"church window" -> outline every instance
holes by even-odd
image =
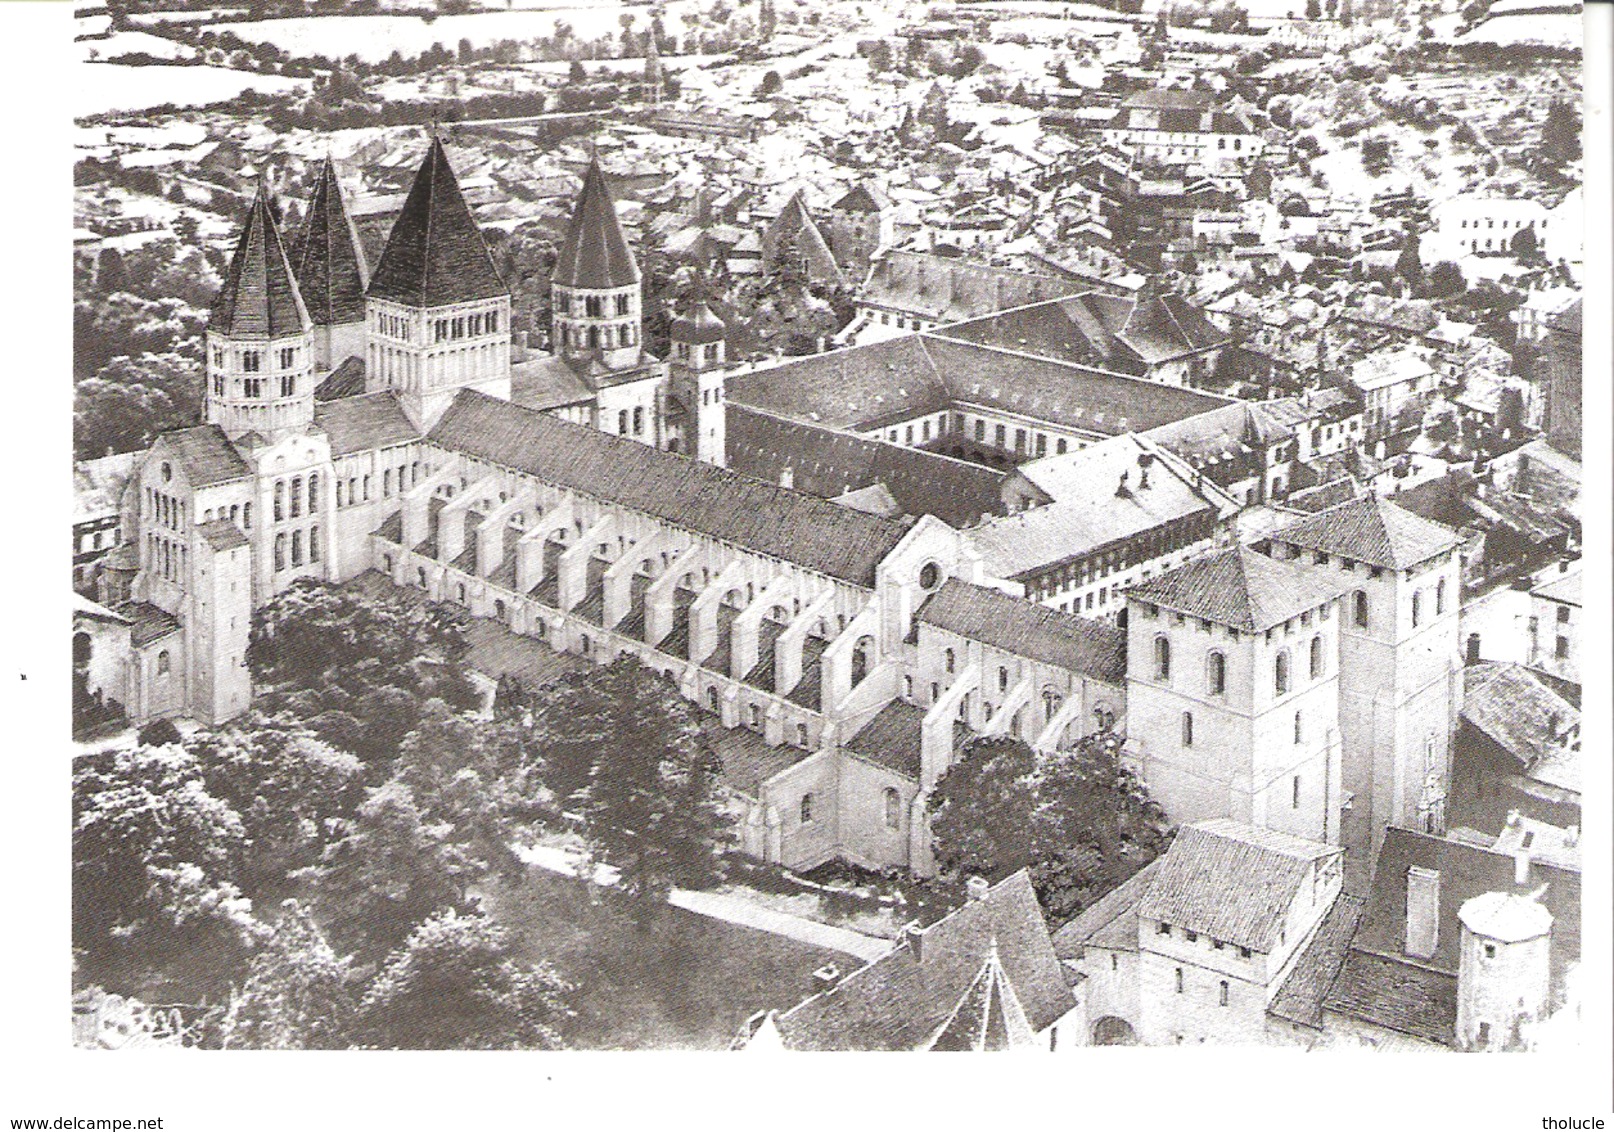
[[[1068,449],[1068,441],[1063,438],[1059,438],[1056,444],[1056,454],[1062,455],[1067,453]]]
[[[426,570],[422,567],[417,569],[417,582],[420,588],[424,589],[428,588],[428,582]]]
[[[171,657],[168,650],[163,650],[158,653],[157,659],[156,674],[159,676],[167,675],[170,671],[171,667]]]
[[[284,369],[288,369],[292,367],[294,362],[295,354],[294,348],[287,347],[279,349],[279,368]]]
[[[246,530],[251,530],[252,526],[251,514],[253,505],[249,502],[242,506],[241,515],[243,528]]]
[[[975,438],[977,442],[985,442],[985,436],[986,422],[978,418],[975,422]]]
[[[1193,717],[1191,712],[1182,712],[1181,729],[1182,746],[1186,748],[1193,746],[1194,737],[1193,730]]]
[[[1007,691],[1009,680],[1009,674],[1007,668],[1000,666],[998,670],[998,686],[1000,691]]]
[[[1289,656],[1287,651],[1280,651],[1275,659],[1274,678],[1274,690],[1276,695],[1281,696],[1289,692]]]
[[[1207,680],[1209,692],[1214,695],[1224,694],[1226,690],[1226,659],[1224,654],[1219,651],[1213,651],[1208,654],[1207,669]]]
[[[338,508],[344,506],[344,482],[338,478],[335,483],[335,503]]]
[[[1219,984],[1218,999],[1219,1005],[1225,1007],[1229,1005],[1229,996],[1230,986],[1228,980],[1222,980]]]
[[[491,334],[498,332],[498,313],[495,311],[491,311],[486,315],[487,333]]]
[[[319,473],[311,473],[308,478],[308,508],[311,513],[318,509],[320,501],[319,494]]]
[[[369,501],[371,497],[371,476],[367,474],[363,476],[363,495],[362,497],[364,501]]]
[[[1314,679],[1320,677],[1324,670],[1324,651],[1321,636],[1313,636],[1309,646],[1309,676]]]
[[[1368,596],[1365,591],[1359,590],[1353,593],[1353,606],[1354,622],[1357,627],[1366,628],[1369,624],[1369,609]]]
[[[997,447],[1001,449],[1006,446],[1006,426],[1000,424],[995,426],[995,443]]]
[[[1300,744],[1303,740],[1303,720],[1301,711],[1296,711],[1293,722],[1293,739],[1295,744]]]
[[[796,724],[796,732],[797,746],[803,748],[808,747],[808,729],[806,724]]]
[[[1411,623],[1413,627],[1417,627],[1421,623],[1422,603],[1422,595],[1421,591],[1414,591],[1411,602]]]
[[[1174,979],[1175,991],[1178,995],[1184,993],[1184,971],[1182,967],[1178,967],[1174,969]]]
[[[389,497],[392,495],[393,487],[393,470],[389,468],[384,470],[383,481],[383,497]]]
[[[456,598],[459,604],[465,604],[466,600],[466,589],[465,584],[461,583],[456,586]]]
[[[628,435],[628,413],[625,409],[618,412],[618,435]]]
[[[642,406],[633,408],[633,434],[636,436],[642,436],[644,431],[644,408]]]
[[[284,505],[285,485],[284,481],[276,481],[273,494],[273,517],[276,522],[281,521],[284,517]]]
[[[944,664],[945,672],[950,675],[955,672],[956,660],[956,655],[953,649],[949,648],[944,651]]]
[[[212,392],[215,397],[223,397],[225,390],[225,378],[220,374],[215,374],[212,379]]]
[[[296,530],[291,533],[291,563],[294,567],[303,565],[303,554],[302,531]]]
[[[1154,677],[1158,680],[1167,680],[1170,676],[1171,653],[1170,640],[1164,636],[1157,636],[1154,642]]]
[[[243,372],[252,373],[260,372],[261,366],[261,352],[254,350],[250,350],[242,352],[241,359]]]
[[[630,314],[630,299],[628,295],[624,294],[615,297],[615,303],[616,315],[623,316]]]
[[[749,707],[749,722],[750,728],[754,731],[761,731],[763,726],[762,715],[762,711],[760,705],[752,704]]]
[[[289,397],[294,395],[295,391],[295,376],[290,374],[285,374],[280,377],[279,383],[280,395],[283,397]]]
[[[600,347],[600,329],[595,327],[590,327],[588,331],[588,345],[590,349],[595,349]]]
[[[316,525],[309,529],[308,559],[310,563],[316,563],[320,561],[320,528]]]
[[[883,793],[885,823],[887,828],[895,830],[900,826],[900,810],[901,806],[900,795],[897,789],[893,787],[887,787]]]
[[[303,482],[301,476],[291,479],[289,498],[289,515],[294,518],[300,516],[302,512],[302,492]]]
[[[587,296],[585,299],[585,311],[587,317],[601,317],[603,314],[603,297],[599,296]]]
[[[1035,453],[1037,457],[1044,457],[1047,453],[1047,435],[1039,433],[1036,437],[1035,448]]]
[[[1560,635],[1555,638],[1555,648],[1554,657],[1558,660],[1567,660],[1569,656],[1569,638]]]
[[[1298,809],[1300,804],[1301,782],[1300,776],[1297,775],[1292,777],[1291,804],[1291,809]]]
[[[1444,577],[1437,582],[1435,593],[1435,614],[1438,615],[1444,614],[1445,602],[1446,583]],[[1566,614],[1568,610],[1564,609],[1559,612]]]
[[[286,565],[286,537],[284,533],[276,534],[274,546],[274,567],[276,571],[284,570]]]
[[[244,378],[243,383],[243,395],[249,399],[260,399],[263,395],[263,383],[261,378]]]
[[[807,824],[812,822],[813,818],[813,807],[814,797],[812,793],[803,794],[800,804],[799,811],[799,819],[801,824]]]

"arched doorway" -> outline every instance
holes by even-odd
[[[1137,1045],[1137,1038],[1133,1027],[1126,1020],[1113,1016],[1105,1016],[1095,1022],[1092,1033],[1092,1045]]]

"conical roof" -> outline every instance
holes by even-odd
[[[229,337],[273,338],[300,333],[308,329],[311,322],[291,267],[280,230],[270,210],[264,185],[260,184],[220,292],[210,311],[210,330]]]
[[[458,184],[440,140],[433,138],[425,159],[415,179],[369,285],[368,296],[416,307],[432,307],[499,297],[508,294]]]
[[[333,325],[362,321],[368,271],[358,234],[346,210],[332,161],[328,157],[321,165],[310,200],[296,260],[296,277],[310,316],[316,325]]]
[[[615,205],[596,157],[590,161],[552,277],[552,283],[562,286],[586,289],[609,289],[636,285],[640,279],[640,272],[617,215]]]
[[[985,961],[970,986],[955,1006],[952,1014],[929,1048],[938,1052],[965,1051],[999,1051],[1030,1047],[1034,1039],[1034,1034],[1018,997],[1002,968],[994,939]]]

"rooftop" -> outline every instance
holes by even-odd
[[[1348,580],[1336,574],[1309,569],[1263,555],[1241,546],[1198,558],[1127,591],[1129,599],[1154,604],[1248,632],[1262,632],[1340,596]]]
[[[929,625],[1002,650],[1112,684],[1122,684],[1125,677],[1126,632],[1103,622],[1068,614],[996,590],[949,578],[920,608],[916,618],[921,625]]]
[[[334,457],[364,451],[372,451],[420,439],[420,434],[403,411],[395,394],[387,390],[315,403],[314,426],[326,432]]]
[[[266,188],[260,183],[220,290],[210,310],[209,328],[213,333],[236,338],[271,339],[300,333],[310,326],[310,317],[297,285],[280,230],[269,207]]]
[[[594,157],[587,168],[552,275],[552,282],[562,286],[590,289],[611,289],[632,286],[640,281],[640,273],[636,260],[623,232],[614,201],[598,161]]]
[[[1422,518],[1381,497],[1366,494],[1307,517],[1278,531],[1273,538],[1282,542],[1378,566],[1399,569],[1413,567],[1460,547],[1462,539],[1448,528]]]

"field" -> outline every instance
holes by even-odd
[[[75,72],[72,112],[76,118],[121,111],[136,111],[169,103],[181,106],[200,106],[238,97],[246,90],[274,93],[308,89],[311,80],[262,75],[225,68],[205,66],[134,66],[106,63],[81,65]]]
[[[648,26],[648,8],[610,3],[580,6],[574,2],[567,6],[529,7],[518,10],[426,18],[395,15],[308,17],[215,25],[218,31],[229,31],[249,42],[269,42],[297,57],[320,55],[338,60],[352,54],[371,62],[382,61],[395,51],[406,57],[417,57],[437,43],[453,50],[463,38],[478,48],[503,40],[525,41],[550,37],[560,21],[570,25],[578,39],[620,34],[619,14],[632,13],[637,31]],[[668,34],[678,35],[685,31],[676,6],[670,7],[663,21]]]

